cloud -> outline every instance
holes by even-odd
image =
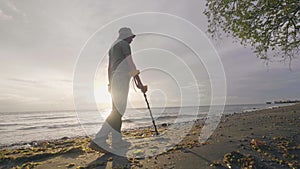
[[[20,78],[7,78],[7,80],[18,82],[27,83],[33,84],[40,83],[44,83],[47,81],[39,80],[26,79]],[[56,80],[52,80],[52,81],[64,83],[72,83],[72,80],[68,79],[54,79]]]
[[[35,84],[39,82],[40,81],[34,80],[25,79],[17,78],[9,78],[6,80],[15,81],[13,82],[18,82],[30,84]]]
[[[12,16],[5,14],[0,8],[0,21],[6,21],[11,20],[14,18]]]
[[[8,0],[9,1],[1,2],[0,5],[2,8],[2,10],[0,10],[0,21],[19,20],[23,22],[27,22],[28,20],[26,13],[19,9],[12,1]],[[21,2],[20,4],[22,4]]]
[[[41,79],[37,79],[33,80],[34,79],[17,78],[11,77],[13,78],[7,78],[6,80],[9,82],[10,86],[16,89],[21,89],[19,88],[25,89],[23,88],[34,90],[43,89],[47,88],[48,89],[50,88],[60,90],[68,90],[72,89],[72,84],[73,84],[72,80],[68,79],[44,79],[46,80]]]
[[[48,78],[24,77],[8,77],[10,78],[0,79],[0,112],[7,111],[27,111],[50,110],[73,109],[72,80],[68,79],[61,78]]]
[[[7,1],[6,5],[12,10],[15,12],[20,13],[20,10],[18,9],[17,8],[12,2],[8,1]]]
[[[7,101],[22,102],[24,103],[31,102],[39,101],[41,99],[34,97],[28,96],[24,96],[17,94],[3,94],[1,95],[0,96],[0,101]]]

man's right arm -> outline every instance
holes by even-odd
[[[140,72],[136,69],[136,67],[134,63],[131,55],[127,55],[126,58],[128,65],[130,69],[129,75],[133,77],[135,78],[133,79],[135,79],[137,83],[137,87],[140,89],[141,89],[142,92],[145,93],[147,92],[147,86],[144,86],[143,83],[142,83],[140,78],[139,75]]]
[[[111,64],[109,60],[108,69],[108,79],[110,85],[111,73]]]
[[[142,83],[140,78],[139,75],[135,75],[137,76],[134,76],[134,78],[137,82],[137,87],[143,92],[141,93],[146,93],[148,89],[147,85],[144,86],[143,83]]]
[[[111,62],[109,58],[108,69],[108,83],[109,81],[108,86],[108,91],[111,92]]]
[[[121,49],[125,57],[125,59],[128,65],[130,72],[129,71],[129,76],[131,76],[135,78],[136,81],[137,79],[137,87],[142,90],[143,94],[144,93],[147,91],[147,87],[143,85],[138,74],[139,74],[139,72],[136,68],[135,63],[134,65],[133,59],[131,55],[131,49],[128,43],[126,42],[125,44],[125,42],[121,44]]]
[[[136,70],[136,67],[134,63],[131,55],[127,55],[126,58],[127,63],[129,67],[130,71],[132,71]]]

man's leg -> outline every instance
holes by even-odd
[[[114,103],[112,103],[113,105],[112,111],[111,112],[107,118],[106,121],[111,127],[113,129],[117,131],[118,132],[120,132],[121,128],[121,120],[122,116],[118,111],[115,106]]]
[[[114,107],[112,111],[110,114],[107,118],[106,121],[110,126],[111,127],[112,141],[113,143],[116,140],[121,140],[121,130],[122,120],[122,116]]]
[[[112,143],[118,143],[123,140],[121,140],[122,136],[121,134],[122,118],[125,112],[127,104],[128,93],[129,91],[129,86],[130,78],[127,73],[123,74],[121,73],[117,73],[117,74],[113,76],[112,83],[112,97],[114,114],[113,116],[108,118],[109,122],[111,118],[112,119],[110,123],[112,128],[116,129],[112,132]]]
[[[101,128],[96,135],[93,141],[98,144],[106,143],[106,141],[108,137],[108,135],[111,130],[110,128],[111,128],[109,124],[105,121]]]
[[[96,151],[103,152],[101,153],[105,153],[109,152],[110,149],[109,146],[106,141],[108,137],[109,132],[112,130],[110,125],[105,121],[101,128],[89,145],[90,148]]]
[[[118,112],[116,107],[115,107],[113,103],[113,107],[112,110],[109,115],[106,119],[103,125],[99,131],[96,135],[94,140],[93,141],[100,146],[103,144],[104,146],[106,143],[106,141],[108,137],[109,133],[112,133],[113,140],[120,140],[121,138],[121,131],[122,119],[122,115]]]

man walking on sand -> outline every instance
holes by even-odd
[[[119,30],[119,35],[118,39],[114,42],[109,51],[109,55],[108,76],[109,83],[108,87],[112,97],[112,110],[102,127],[90,144],[89,147],[97,151],[104,152],[108,152],[109,146],[106,141],[110,132],[112,135],[112,149],[118,149],[118,146],[122,145],[124,142],[122,139],[121,129],[122,121],[122,117],[126,110],[130,79],[133,77],[137,83],[137,86],[144,94],[147,90],[147,86],[144,86],[141,81],[139,75],[139,71],[137,70],[132,58],[130,44],[135,36],[132,32],[130,28],[124,27]]]

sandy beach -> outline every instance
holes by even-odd
[[[233,168],[300,168],[300,103],[296,105],[244,113],[223,116],[221,122],[210,138],[205,143],[199,143],[199,137],[201,129],[203,126],[203,121],[197,121],[183,140],[165,151],[160,152],[156,155],[142,158],[126,157],[110,154],[105,154],[94,151],[88,148],[90,138],[86,137],[74,138],[64,138],[57,140],[32,142],[24,145],[18,148],[6,147],[1,149],[0,168],[38,168],[42,169],[65,168],[148,168]],[[144,129],[128,130],[123,132],[124,138],[151,138],[153,133],[153,128],[142,128]],[[168,126],[159,126],[159,132],[162,133],[168,130]],[[130,150],[137,153],[139,148],[133,144]]]

